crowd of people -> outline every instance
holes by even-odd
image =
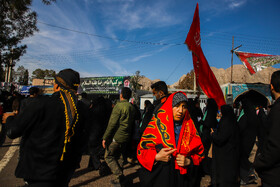
[[[123,173],[124,162],[139,163],[141,167],[138,173],[140,181],[140,186],[175,186],[196,187],[200,186],[202,177],[210,174],[212,187],[232,187],[254,183],[260,176],[263,187],[280,187],[280,166],[280,124],[278,118],[280,111],[280,71],[273,72],[271,79],[271,94],[275,101],[273,105],[268,108],[269,112],[267,116],[262,107],[256,105],[250,98],[244,97],[241,102],[242,107],[237,116],[232,106],[228,105],[218,106],[213,98],[208,98],[205,110],[200,109],[199,96],[194,99],[188,99],[186,94],[182,92],[176,92],[169,95],[166,83],[162,81],[156,82],[151,86],[155,102],[145,101],[145,107],[142,113],[136,105],[129,102],[132,95],[131,89],[127,87],[122,87],[119,98],[119,102],[115,103],[103,97],[99,97],[90,101],[85,92],[78,96],[77,91],[80,81],[79,73],[71,69],[64,69],[55,76],[54,91],[53,96],[41,96],[38,88],[34,87],[30,88],[30,97],[24,99],[17,93],[10,95],[6,92],[2,92],[1,98],[0,114],[8,137],[13,139],[21,136],[19,160],[15,173],[16,177],[25,179],[25,186],[61,187],[68,186],[71,179],[76,169],[80,167],[81,158],[84,153],[89,155],[88,169],[93,170],[98,170],[101,176],[113,173],[112,185],[123,187],[126,183],[126,178]],[[254,146],[257,145],[257,151],[253,162],[248,161]]]

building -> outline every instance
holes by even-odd
[[[171,94],[178,91],[182,91],[182,92],[186,93],[188,98],[195,99],[197,96],[196,92],[193,90],[179,89],[175,89],[171,88],[173,89],[168,89],[169,94]],[[149,100],[152,104],[153,102],[153,94],[151,93],[149,94],[147,94],[140,96],[140,110],[144,110],[144,104],[145,100]],[[200,104],[200,108],[203,109],[206,107],[206,103],[208,98],[206,95],[202,94],[201,93],[199,100]]]
[[[222,85],[221,88],[224,94],[227,104],[232,104],[236,107],[238,107],[241,100],[246,96],[250,98],[255,104],[257,106],[261,106],[265,108],[270,105],[272,104],[272,99],[270,91],[270,86],[269,84],[257,83],[229,83]]]

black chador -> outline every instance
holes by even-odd
[[[221,108],[222,117],[218,125],[218,128],[212,133],[213,143],[213,161],[212,165],[213,169],[212,178],[213,176],[215,183],[216,181],[216,186],[224,187],[239,186],[238,176],[239,170],[239,139],[238,128],[233,110],[231,106],[227,105],[223,105]]]

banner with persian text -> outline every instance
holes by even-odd
[[[114,77],[95,77],[85,78],[81,78],[81,83],[80,85],[82,89],[82,92],[84,92],[92,94],[119,94],[122,87],[130,87],[130,76],[118,76]]]

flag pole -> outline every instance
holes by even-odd
[[[232,52],[231,61],[231,79],[230,83],[233,83],[233,59],[234,45],[234,36],[232,36],[232,47],[231,54]]]
[[[233,53],[243,45],[239,45],[238,47],[234,48],[234,36],[232,36],[232,47],[231,54],[232,52],[231,61],[231,79],[230,83],[233,83]]]
[[[196,93],[196,75],[194,70],[194,86],[193,84],[194,88],[194,93]]]

